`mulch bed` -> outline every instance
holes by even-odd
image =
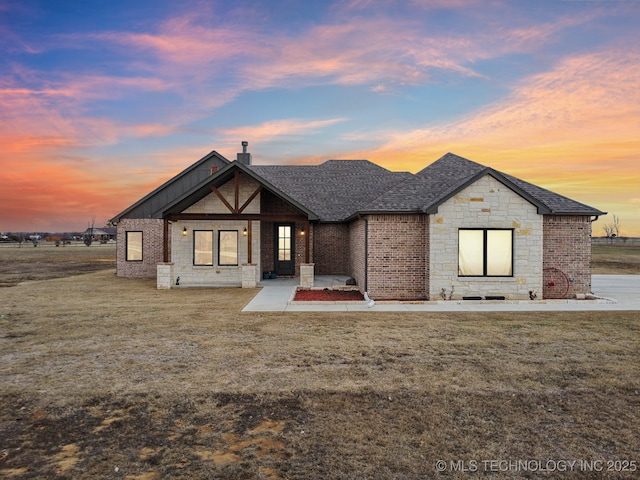
[[[297,290],[294,301],[364,301],[363,294],[356,290],[330,290],[332,289],[314,290]]]

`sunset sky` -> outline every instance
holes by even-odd
[[[640,1],[382,0],[312,1],[291,0],[235,1],[95,0],[0,0],[0,231],[82,231],[94,217],[97,226],[214,149],[232,161],[246,139],[255,164],[316,164],[331,158],[368,159],[392,170],[418,171],[449,151],[609,212],[594,225],[594,237],[605,234],[601,226],[619,216],[622,235],[640,235]]]

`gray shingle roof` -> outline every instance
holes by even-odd
[[[378,197],[369,207],[370,212],[381,211],[425,211],[429,207],[448,197],[462,185],[484,170],[486,167],[449,153],[413,176],[406,182],[398,185]]]
[[[551,214],[562,215],[586,215],[595,216],[602,215],[606,213],[589,206],[576,201],[533,184],[529,183],[507,174],[502,174],[508,179],[524,191],[548,207]]]
[[[366,160],[330,160],[316,166],[250,166],[253,171],[279,189],[315,213],[324,221],[342,221],[368,206],[377,196],[398,184],[409,180],[413,175],[408,172],[392,172]]]

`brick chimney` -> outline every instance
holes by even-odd
[[[237,161],[245,165],[251,165],[252,163],[252,159],[251,154],[247,152],[248,142],[246,141],[242,141],[243,152],[241,153],[237,153]]]

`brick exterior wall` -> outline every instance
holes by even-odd
[[[349,224],[349,252],[350,252],[348,264],[349,268],[349,275],[355,279],[360,291],[364,293],[367,287],[366,282],[366,230],[367,228],[365,219],[360,219],[354,221]]]
[[[164,244],[163,239],[164,222],[160,219],[122,219],[117,226],[116,266],[117,276],[122,277],[145,278],[156,278],[157,264],[163,261]],[[143,244],[142,261],[126,261],[126,231],[142,231]]]
[[[430,293],[431,277],[430,273],[431,271],[430,257],[431,246],[430,221],[430,217],[426,217],[424,225],[424,233],[425,263],[424,267],[425,269],[425,284],[426,300],[436,300],[432,298]]]
[[[569,288],[566,294],[567,298],[571,298],[578,294],[591,293],[591,224],[589,216],[565,216],[545,215],[543,220],[544,244],[543,266],[545,270],[544,275],[543,298],[558,298],[563,295],[566,289],[566,281],[563,276],[550,269],[560,269],[569,279]]]
[[[454,286],[453,299],[459,299],[465,296],[478,296],[497,295],[504,296],[508,299],[529,299],[529,290],[536,290],[539,299],[542,293],[543,221],[535,206],[489,175],[485,175],[439,206],[436,214],[430,216],[430,300],[439,300],[441,288],[445,288],[448,294]],[[462,277],[458,275],[458,232],[460,228],[486,228],[513,229],[513,277]]]
[[[427,215],[369,215],[368,220],[368,264],[367,287],[370,297],[375,300],[394,299],[428,299],[427,260]]]
[[[350,241],[348,224],[340,223],[342,224],[315,224],[313,230],[314,234],[313,241],[313,261],[315,264],[315,275],[349,275]]]
[[[275,253],[274,238],[274,222],[261,222],[261,258],[262,272],[267,271],[274,271],[274,257]]]

